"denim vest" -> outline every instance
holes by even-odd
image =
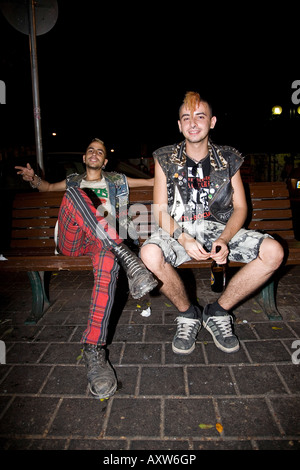
[[[114,172],[102,172],[103,175],[108,186],[109,197],[113,213],[111,215],[115,217],[118,215],[118,211],[120,211],[120,207],[127,207],[129,194],[127,179],[125,175]],[[81,182],[86,176],[86,172],[80,175],[75,173],[68,176],[66,182],[67,187],[80,187]]]
[[[208,204],[211,215],[220,223],[226,224],[233,212],[233,200],[232,202],[233,189],[231,183],[231,178],[239,169],[243,162],[243,158],[239,152],[233,148],[225,146],[217,146],[209,142],[210,166],[210,193],[211,197]],[[186,208],[188,200],[188,183],[185,148],[185,141],[178,144],[167,146],[156,150],[153,154],[154,158],[158,161],[167,179],[168,209],[169,213],[177,221],[181,218]]]
[[[128,217],[129,190],[126,176],[122,174],[114,172],[102,172],[108,187],[109,198],[112,212],[106,218],[109,223],[116,228],[116,222],[118,222],[118,231],[121,238],[127,238],[128,233],[133,238],[137,238],[132,228],[133,226],[131,221]],[[67,189],[70,187],[79,187],[82,180],[86,177],[86,172],[80,175],[75,173],[68,176],[66,182]]]

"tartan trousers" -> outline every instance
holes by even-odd
[[[73,187],[67,189],[61,204],[58,217],[58,246],[62,254],[69,256],[75,256],[87,255],[91,256],[93,266],[94,282],[90,305],[87,327],[83,334],[81,341],[85,343],[105,345],[106,341],[108,325],[111,311],[113,305],[115,292],[119,269],[119,265],[116,260],[115,256],[110,250],[111,245],[117,245],[122,242],[117,233],[113,228],[109,227],[104,217],[100,216],[90,199],[82,189]]]

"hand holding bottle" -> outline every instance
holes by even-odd
[[[227,244],[224,242],[222,238],[218,238],[212,245],[210,256],[217,264],[225,264],[227,263],[227,259],[229,252]]]
[[[221,250],[221,245],[215,245],[214,249],[215,253],[214,256],[211,256],[213,259],[211,266],[211,288],[213,292],[221,292],[224,290],[226,283],[226,268],[227,254],[225,254],[225,263],[223,262],[217,262],[218,258],[217,254],[220,254],[220,260],[223,261],[224,257],[224,253],[223,256]],[[213,251],[212,249],[211,255],[213,255]]]

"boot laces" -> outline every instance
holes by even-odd
[[[99,366],[101,367],[105,367],[106,363],[106,359],[105,354],[101,349],[95,348],[95,350],[93,351],[88,351],[87,356],[88,366],[90,374],[93,375],[98,372]]]
[[[132,275],[135,275],[138,271],[142,269],[142,266],[139,265],[138,260],[131,256],[131,254],[126,251],[123,247],[118,247],[119,254],[121,255],[128,268],[132,269]]]

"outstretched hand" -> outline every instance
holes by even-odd
[[[24,181],[28,181],[29,182],[34,180],[34,171],[31,167],[29,163],[27,163],[26,167],[19,166],[15,166],[15,169],[20,170],[16,172],[18,173],[17,174],[21,175]]]

